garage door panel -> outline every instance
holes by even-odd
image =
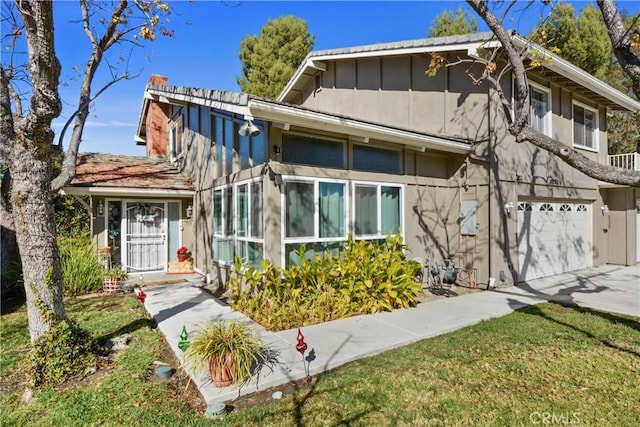
[[[591,265],[591,214],[588,204],[565,201],[551,201],[534,200],[518,202],[518,240],[520,280],[529,280],[587,267]]]

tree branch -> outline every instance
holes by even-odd
[[[597,2],[602,14],[612,45],[614,53],[623,71],[631,80],[634,93],[640,100],[640,59],[634,52],[632,48],[632,41],[627,32],[613,0],[598,0]]]
[[[510,31],[505,30],[501,23],[490,10],[487,5],[487,1],[481,0],[467,0],[467,2],[485,21],[500,42],[506,53],[509,62],[513,68],[517,97],[519,101],[515,107],[516,113],[513,121],[509,126],[511,134],[517,133],[528,124],[527,112],[529,103],[529,93],[525,67],[519,52],[512,40]]]
[[[77,158],[77,153],[79,149],[80,139],[73,140],[73,137],[69,148],[65,154],[65,163],[67,163],[67,157],[68,153],[75,153],[73,166],[72,168],[64,167],[60,174],[52,181],[51,190],[52,192],[56,192],[63,188],[73,177],[75,174],[75,165]],[[125,74],[125,75],[117,77],[108,83],[97,92],[93,97],[89,99],[74,112],[65,123],[58,139],[58,145],[61,146],[66,132],[72,121],[94,101],[111,86],[122,80],[136,77]],[[74,130],[78,125],[77,121]]]

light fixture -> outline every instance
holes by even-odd
[[[514,204],[511,202],[504,204],[504,206],[505,212],[510,215],[514,208]]]
[[[276,156],[279,156],[280,155],[281,149],[279,145],[273,145],[274,152]]]
[[[97,216],[101,217],[104,216],[104,206],[102,200],[100,200],[97,205]]]
[[[192,218],[193,213],[193,209],[191,205],[187,205],[189,206],[186,209],[186,218]]]
[[[240,128],[238,132],[239,136],[245,136],[249,135],[253,137],[257,136],[260,134],[260,130],[256,125],[255,126],[251,120],[246,120]]]
[[[601,210],[603,215],[607,215],[609,212],[609,208],[607,204],[604,205],[600,207]]]

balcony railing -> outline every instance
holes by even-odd
[[[610,165],[617,168],[640,171],[640,153],[631,153],[612,155],[608,155],[609,163]]]

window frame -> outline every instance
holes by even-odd
[[[183,113],[181,112],[175,116],[175,118],[169,121],[168,142],[167,146],[169,159],[171,162],[175,162],[183,156],[184,146],[182,139],[183,133]]]
[[[587,105],[573,99],[571,109],[571,122],[572,142],[572,146],[576,148],[594,152],[599,152],[599,114],[598,109]],[[576,143],[575,126],[575,115],[574,110],[575,106],[581,108],[594,114],[594,127],[592,131],[593,147]],[[581,123],[585,131],[584,135],[586,136],[586,128],[584,123]]]
[[[288,244],[317,243],[329,243],[346,241],[348,237],[350,229],[349,220],[349,180],[326,178],[289,175],[283,175],[282,178],[283,185],[281,195],[281,265],[286,265],[286,247]],[[286,187],[287,183],[298,183],[313,184],[314,212],[314,219],[313,221],[314,231],[312,236],[290,237],[286,237],[287,223],[287,194]],[[344,235],[337,237],[320,237],[319,194],[319,189],[320,183],[325,183],[342,184],[344,187],[344,206],[343,210],[344,226]]]
[[[528,81],[529,89],[529,96],[528,117],[529,125],[535,130],[539,132],[540,131],[532,126],[531,121],[532,105],[531,107],[532,99],[532,94],[534,90],[541,92],[545,94],[547,98],[547,111],[543,119],[544,124],[546,132],[540,132],[547,136],[552,137],[553,133],[552,128],[552,93],[551,89],[540,84],[534,82]]]
[[[231,196],[232,204],[231,208],[232,222],[232,227],[235,228],[235,218],[234,214],[235,196],[234,186],[230,184],[219,186],[212,188],[212,239],[211,244],[212,246],[213,260],[220,265],[228,266],[233,264],[233,258],[229,261],[219,258],[214,246],[217,239],[231,240],[232,244],[232,248],[235,254],[235,237],[234,239],[235,230],[227,230],[227,226],[228,224],[226,215],[228,209],[226,201],[227,199],[226,193],[231,190],[232,194]],[[216,208],[215,203],[215,194],[217,191],[221,191],[221,226],[222,232],[218,233],[215,223],[215,212]]]
[[[234,227],[233,234],[234,242],[233,246],[234,250],[234,258],[238,253],[238,242],[254,243],[262,245],[262,259],[264,259],[264,240],[265,232],[264,209],[264,183],[262,177],[258,177],[233,183],[233,196],[232,196],[234,207]],[[253,191],[253,183],[260,182],[261,217],[262,217],[260,228],[260,237],[256,237],[252,236],[252,225],[253,223],[251,214],[252,210],[251,208]],[[241,220],[238,210],[239,191],[238,187],[247,185],[247,211],[248,215],[247,220],[247,236],[239,236],[238,231],[240,229],[239,222]],[[243,262],[248,262],[248,260],[242,259]]]
[[[355,180],[351,182],[351,190],[352,198],[350,224],[350,230],[353,236],[354,240],[369,240],[386,239],[386,234],[381,234],[382,228],[382,187],[390,187],[399,188],[400,192],[399,214],[400,224],[400,229],[398,233],[393,235],[400,235],[404,239],[405,220],[404,215],[404,211],[405,185],[396,183],[370,181],[362,180]],[[377,215],[376,234],[369,234],[357,235],[356,232],[356,186],[363,186],[376,187],[376,199]]]

